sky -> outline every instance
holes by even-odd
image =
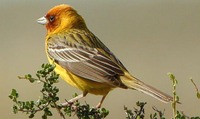
[[[132,75],[166,93],[172,95],[172,83],[166,74],[171,71],[176,77],[178,81],[177,89],[177,93],[182,103],[177,108],[189,116],[200,116],[199,108],[200,102],[196,97],[195,89],[190,80],[191,76],[199,88],[200,86],[200,14],[200,0],[194,0],[190,1],[186,0],[168,0],[164,1],[156,0],[112,0],[108,1],[76,0],[62,0],[58,1],[40,0],[29,1],[25,0],[12,1],[4,0],[0,0],[0,13],[1,17],[0,22],[0,34],[1,38],[0,49],[0,73],[1,77],[0,90],[0,98],[1,102],[0,109],[0,117],[7,119],[25,119],[29,117],[26,114],[20,113],[16,115],[12,113],[12,101],[7,97],[13,88],[19,92],[21,100],[37,100],[40,95],[39,91],[41,86],[40,84],[31,84],[27,81],[18,79],[17,76],[22,76],[29,73],[34,74],[40,68],[41,64],[48,62],[44,51],[44,42],[46,31],[44,26],[37,24],[36,20],[45,15],[48,10],[54,6],[60,4],[68,4],[74,7],[85,20],[89,29],[117,56],[126,67]],[[160,110],[165,110],[166,118],[172,118],[172,109],[170,103],[166,104],[159,101],[138,91],[121,89],[117,88],[109,93],[102,106],[106,108],[110,111],[108,119],[118,118],[122,119],[126,116],[123,110],[124,105],[130,108],[136,107],[135,104],[138,100],[147,102],[146,109],[146,118],[149,118],[149,114],[153,112],[151,107],[155,106]],[[67,84],[61,78],[57,86],[60,90],[59,94],[61,101],[71,98],[74,93],[80,94],[82,92]],[[102,97],[90,94],[85,98],[80,100],[83,104],[86,100],[87,103],[95,106]],[[35,117],[40,119],[40,113]],[[51,119],[59,116],[57,113]]]

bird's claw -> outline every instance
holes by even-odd
[[[70,106],[74,104],[74,102],[65,100],[66,102],[59,104],[63,107],[68,106]]]

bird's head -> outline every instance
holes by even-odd
[[[83,29],[87,28],[84,20],[71,6],[64,4],[60,4],[62,5],[58,5],[49,10],[45,16],[38,19],[37,22],[41,24],[46,25],[47,31],[49,33],[54,33],[75,28],[76,29]]]

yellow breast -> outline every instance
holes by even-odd
[[[55,72],[60,75],[60,77],[64,80],[69,84],[83,91],[84,92],[86,92],[98,95],[105,95],[114,88],[113,86],[109,85],[110,84],[96,82],[88,79],[82,78],[78,76],[77,76],[63,68],[61,66],[54,62],[49,58],[48,59],[51,64],[55,64],[56,65]]]

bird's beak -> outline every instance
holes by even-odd
[[[45,25],[48,23],[48,19],[47,21],[46,17],[42,17],[38,19],[37,18],[37,22],[40,24]]]

